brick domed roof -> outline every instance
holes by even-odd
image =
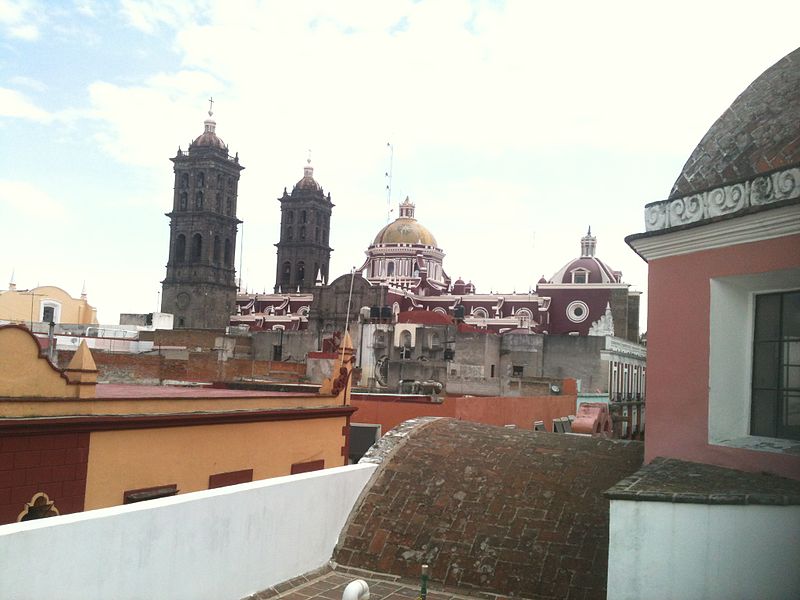
[[[800,163],[800,47],[786,56],[764,72],[740,95],[706,133],[687,161],[670,194],[671,199],[735,181],[750,178],[774,169]]]
[[[381,464],[357,504],[341,536],[334,558],[338,564],[410,578],[418,578],[422,562],[430,566],[430,581],[445,586],[521,598],[604,598],[606,594],[606,557],[608,545],[608,502],[602,492],[641,467],[642,444],[594,437],[575,436],[491,426],[454,419],[432,419],[423,417],[406,422],[386,434],[361,461]]]

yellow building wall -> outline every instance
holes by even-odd
[[[42,402],[33,402],[34,406],[45,406],[44,411],[31,410],[31,416],[41,416],[47,412],[47,407],[54,405],[53,398],[75,395],[74,386],[69,386],[66,377],[45,358],[41,357],[38,343],[28,331],[17,326],[4,327],[0,336],[0,397],[24,398],[29,397],[47,397],[47,405]],[[0,403],[0,416],[21,416],[16,413],[14,401]]]
[[[346,442],[341,430],[347,423],[346,417],[313,419],[162,428],[154,429],[93,432],[90,437],[85,505],[86,510],[122,504],[124,491],[177,483],[179,494],[208,489],[209,475],[253,468],[253,480],[290,474],[291,464],[323,459],[326,468],[345,464],[340,450]]]
[[[97,324],[96,309],[89,304],[87,300],[72,297],[63,289],[53,286],[42,286],[27,290],[11,290],[0,292],[0,320],[4,320],[16,322],[41,322],[42,306],[48,301],[60,304],[60,314],[57,319],[56,323],[85,324]]]

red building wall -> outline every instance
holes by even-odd
[[[16,522],[18,516],[36,493],[45,492],[61,514],[83,511],[84,505],[89,442],[89,433],[77,434],[57,434],[6,436],[0,438],[0,524]]]
[[[800,235],[781,238],[653,260],[649,261],[647,416],[646,463],[659,456],[670,457],[751,471],[764,471],[800,478],[800,458],[769,452],[761,452],[708,444],[709,382],[709,342],[710,278],[765,272],[797,266],[800,252]]]

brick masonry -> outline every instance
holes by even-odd
[[[305,364],[296,363],[229,358],[223,361],[212,351],[188,352],[186,358],[170,358],[156,354],[138,354],[103,352],[96,350],[92,353],[99,372],[99,380],[103,382],[120,383],[157,383],[168,380],[207,382],[220,381],[234,381],[244,378],[262,378],[287,382],[298,382],[305,374]],[[68,364],[75,352],[60,350],[58,354],[58,364],[62,369]]]
[[[642,443],[508,429],[448,419],[420,419],[416,427],[395,436],[395,443],[384,445],[386,456],[365,457],[381,464],[344,530],[333,558],[340,564],[407,577],[417,577],[422,563],[430,564],[432,581],[442,585],[535,599],[576,598],[606,598],[609,505],[602,492],[640,468],[643,452]]]
[[[707,132],[687,161],[670,194],[671,199],[713,187],[753,177],[761,173],[800,162],[800,93],[800,48],[793,51],[764,72],[740,95]]]
[[[15,522],[27,503],[36,493],[45,492],[61,514],[83,511],[84,506],[89,440],[89,434],[75,434],[8,436],[0,438],[0,525]]]

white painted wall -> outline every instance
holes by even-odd
[[[714,505],[612,500],[610,504],[610,537],[607,599],[612,600],[704,600],[800,599],[800,506]]]
[[[367,463],[272,479],[150,501],[0,527],[0,598],[20,600],[47,598],[86,600],[103,599],[237,600],[326,564],[353,505],[376,467]]]

